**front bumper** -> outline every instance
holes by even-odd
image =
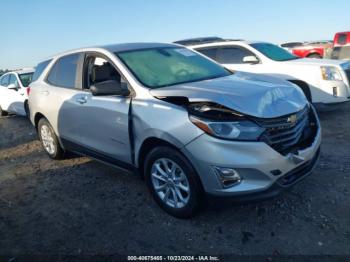
[[[271,198],[276,196],[280,194],[288,189],[292,186],[301,181],[312,173],[313,170],[316,166],[318,162],[320,154],[320,147],[317,151],[315,156],[310,160],[298,167],[284,175],[279,179],[271,186],[268,189],[249,194],[237,196],[235,199],[237,201],[248,201],[261,200]],[[215,194],[214,197],[218,197]]]
[[[313,104],[317,111],[323,111],[321,112],[328,111],[332,111],[340,109],[344,106],[346,106],[350,101],[350,97],[348,97],[348,100],[342,102],[326,103],[313,103]]]
[[[291,152],[287,155],[282,155],[263,142],[242,142],[222,140],[203,134],[181,150],[191,161],[194,167],[199,175],[206,193],[215,196],[233,196],[239,198],[243,197],[248,198],[263,198],[275,195],[293,185],[311,173],[316,164],[319,155],[321,140],[321,129],[320,125],[314,140],[310,146],[302,150],[299,150],[297,156],[300,162],[296,163],[295,156]],[[238,172],[242,179],[239,184],[228,187],[223,186],[213,168],[218,167],[233,168]]]
[[[337,81],[323,80],[312,89],[312,101],[315,107],[319,110],[326,110],[334,108],[341,106],[346,102],[350,101],[350,88],[346,83],[342,81]]]

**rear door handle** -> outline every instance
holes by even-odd
[[[77,98],[76,101],[77,102],[81,104],[83,104],[87,102],[87,99],[83,97],[79,97],[81,98]]]
[[[49,93],[48,91],[41,91],[40,93],[46,96],[50,94]]]

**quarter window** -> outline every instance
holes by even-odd
[[[49,83],[59,87],[74,88],[76,87],[77,69],[78,62],[80,57],[80,54],[75,54],[71,55],[65,56],[59,59],[52,68],[48,76],[47,80]]]
[[[51,61],[52,60],[46,60],[48,61],[44,61],[40,63],[36,66],[35,71],[34,73],[31,81],[33,82],[37,80],[40,76],[47,66]]]

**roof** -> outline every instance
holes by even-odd
[[[127,43],[108,45],[104,46],[100,46],[98,47],[106,49],[112,52],[120,52],[136,50],[153,48],[170,47],[175,47],[178,45],[163,43],[145,43],[139,42],[141,43]]]
[[[26,68],[22,69],[19,69],[11,70],[3,74],[12,73],[22,74],[29,73],[34,73],[35,69],[34,71],[34,68]]]
[[[135,50],[154,48],[169,47],[177,47],[179,46],[174,44],[160,43],[156,43],[140,42],[138,43],[124,43],[107,45],[103,45],[88,47],[79,48],[73,49],[55,54],[55,55],[50,56],[45,59],[50,59],[79,52],[83,52],[96,51],[106,50],[113,53],[118,52],[130,51]]]
[[[262,43],[266,43],[268,42],[259,41],[255,41],[237,40],[223,40],[225,41],[216,42],[204,43],[200,43],[196,44],[188,45],[188,47],[193,49],[210,47],[223,46],[234,45],[238,45],[242,46],[256,44]]]
[[[202,43],[208,43],[215,42],[219,41],[220,42],[225,40],[219,37],[214,37],[214,36],[212,37],[204,37],[192,38],[180,40],[174,42],[174,43],[184,45],[190,45]]]
[[[204,44],[213,43],[223,42],[238,41],[243,41],[240,39],[225,39],[218,37],[200,37],[198,38],[193,38],[181,40],[175,41],[174,43],[183,45],[187,46]]]

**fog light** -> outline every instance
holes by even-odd
[[[237,184],[241,182],[242,179],[241,178],[237,171],[234,169],[230,168],[214,167],[215,171],[219,179],[223,186],[224,187],[229,187]]]
[[[337,87],[333,87],[333,96],[337,97],[338,95],[338,91]]]

